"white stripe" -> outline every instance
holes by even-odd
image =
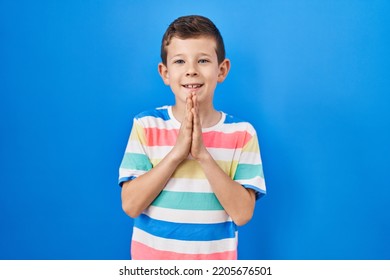
[[[185,192],[196,192],[207,193],[211,193],[212,191],[211,187],[207,179],[197,179],[177,178],[171,178],[166,185],[164,190],[170,191]]]
[[[265,192],[266,190],[265,182],[264,178],[262,178],[258,176],[257,176],[252,179],[248,180],[236,180],[236,182],[240,183],[242,185],[251,185],[258,188],[263,191]]]
[[[242,149],[238,149],[212,148],[206,148],[212,156],[214,160],[219,161],[240,161],[240,163],[255,164],[261,164],[261,158],[259,152],[242,152]],[[150,158],[154,160],[161,160],[172,150],[173,146],[149,146],[144,147],[144,148]],[[134,151],[132,152],[139,150],[139,142],[136,141],[136,143],[129,143],[127,150],[127,152]]]
[[[174,119],[165,120],[152,116],[144,116],[137,120],[143,123],[144,128],[149,128],[170,129],[178,129],[178,124]],[[230,123],[225,123],[220,126],[212,127],[213,131],[227,133],[232,133],[241,131],[245,131],[252,135],[254,135],[256,132],[251,124],[243,121],[244,122]],[[208,132],[207,127],[203,132]]]
[[[240,163],[253,164],[260,164],[262,163],[260,155],[258,152],[242,152],[242,149],[237,149],[211,148],[207,148],[214,160],[219,161],[240,161]],[[154,161],[163,159],[172,149],[172,146],[145,146],[141,145],[139,141],[133,140],[128,142],[126,152],[131,153],[142,153],[146,152],[149,158]]]
[[[230,161],[228,162],[234,161],[238,161],[241,153],[241,148],[235,149],[215,148],[207,148],[207,149],[212,156],[214,160],[221,161]]]
[[[144,147],[139,140],[129,140],[126,148],[126,152],[129,153],[144,153]]]
[[[160,161],[161,159],[165,158],[168,153],[172,150],[173,146],[145,146],[145,150],[146,150],[148,155],[151,160],[156,160]]]
[[[126,148],[126,152],[129,153],[139,153],[146,154],[152,160],[154,159],[159,160],[163,159],[172,149],[174,147],[170,146],[147,146],[143,145],[137,140],[129,140],[129,141]]]
[[[240,165],[241,163],[246,164],[260,164],[262,163],[261,158],[259,152],[242,152],[240,158]]]
[[[232,251],[237,249],[237,233],[235,238],[230,238],[214,241],[185,241],[172,239],[168,239],[154,236],[144,231],[134,227],[133,230],[133,235],[132,239],[145,245],[158,250],[168,251],[173,252],[185,254],[209,254],[228,251]]]
[[[163,221],[179,223],[209,224],[221,223],[232,220],[224,210],[207,211],[199,210],[184,210],[170,209],[153,206],[149,206],[143,213],[154,219]]]
[[[150,128],[169,129],[178,129],[178,128],[172,120],[164,120],[164,119],[152,116],[146,116],[139,119],[137,120],[141,122],[143,127],[146,128]]]
[[[168,105],[162,105],[164,106],[157,107],[156,110],[167,109],[172,106]]]
[[[228,161],[237,160],[238,162],[241,152],[242,149],[235,149],[215,148],[207,148],[207,149],[215,160]],[[173,146],[146,146],[144,147],[148,154],[151,159],[161,159],[163,158],[172,150]],[[137,148],[137,146],[134,147]]]
[[[131,170],[123,168],[120,168],[119,171],[119,179],[127,177],[129,177],[133,176],[137,177],[146,173],[146,171],[140,170]]]
[[[230,123],[226,124],[226,123],[221,126],[215,127],[216,128],[212,131],[227,133],[243,132],[247,132],[251,135],[253,136],[255,134],[255,130],[251,124],[247,122],[241,122],[237,123]]]

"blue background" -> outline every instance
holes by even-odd
[[[137,112],[174,102],[170,88],[164,86],[157,72],[161,37],[170,22],[181,15],[201,14],[211,18],[221,30],[232,66],[227,80],[217,88],[215,99],[216,108],[250,121],[258,131],[268,192],[257,204],[253,220],[240,229],[239,255],[241,259],[390,259],[390,186],[389,182],[390,104],[390,1],[308,1],[70,1],[10,1],[0,0],[0,259],[128,259],[132,220],[121,211],[120,189],[117,185],[118,169],[130,131],[132,118]]]

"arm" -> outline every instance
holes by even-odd
[[[185,118],[180,128],[176,143],[172,150],[153,168],[146,173],[130,181],[125,182],[122,187],[121,197],[122,199],[122,208],[127,215],[134,218],[140,215],[153,201],[159,194],[161,192],[179,164],[188,156],[190,150],[193,124],[193,117],[191,113],[192,101],[189,97],[187,101]]]
[[[223,171],[212,157],[203,144],[201,126],[197,110],[196,96],[194,94],[193,99],[194,108],[192,108],[192,113],[194,117],[193,131],[191,151],[192,156],[199,162],[204,172],[207,179],[220,203],[228,214],[238,226],[243,225],[247,223],[252,217],[255,206],[255,194],[254,190],[244,188],[241,184],[233,180]]]
[[[240,184],[231,179],[218,165],[206,149],[206,153],[198,158],[198,161],[202,167],[209,182],[213,190],[219,201],[225,210],[237,225],[240,226],[249,222],[252,217],[255,205],[255,193],[253,190],[245,188]]]
[[[123,184],[121,193],[122,203],[122,207],[125,213],[131,217],[134,218],[140,215],[144,209],[145,209],[149,206],[162,190],[180,162],[170,152],[160,163],[146,173],[132,180],[128,181]]]

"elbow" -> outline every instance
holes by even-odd
[[[247,201],[241,204],[240,207],[236,208],[234,214],[231,215],[231,217],[234,222],[237,226],[242,226],[248,223],[252,218],[254,213],[255,207],[255,193],[253,190],[249,190],[248,192],[250,196],[248,197],[250,197],[249,201]]]
[[[142,212],[142,211],[138,209],[139,208],[133,206],[133,204],[127,202],[122,202],[122,208],[125,213],[132,218],[135,218],[139,216]]]
[[[232,219],[234,223],[238,226],[242,226],[246,224],[252,219],[254,210],[255,209],[252,208],[248,209],[243,210],[245,211],[240,211],[234,215],[231,216]]]
[[[234,222],[237,226],[242,226],[246,224],[251,220],[252,216],[253,215],[240,215],[234,218],[232,218]]]
[[[141,214],[143,210],[138,200],[128,191],[130,190],[129,186],[131,181],[130,181],[123,183],[121,197],[122,204],[122,208],[125,213],[132,218],[136,218],[137,217]]]
[[[253,213],[249,213],[247,214],[242,214],[235,216],[237,217],[232,217],[233,222],[238,226],[242,226],[248,223],[252,218]]]

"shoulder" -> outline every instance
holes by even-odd
[[[171,106],[164,106],[144,111],[137,114],[134,118],[136,120],[141,120],[151,118],[156,118],[164,120],[169,120],[170,118],[168,111],[168,108]]]
[[[171,118],[170,110],[171,106],[163,106],[153,109],[144,111],[138,114],[134,117],[134,124],[138,125],[145,128],[169,129],[174,127],[174,122]]]
[[[224,127],[225,129],[237,131],[246,131],[253,135],[254,134],[256,134],[256,132],[252,124],[249,122],[238,117],[225,113]]]

